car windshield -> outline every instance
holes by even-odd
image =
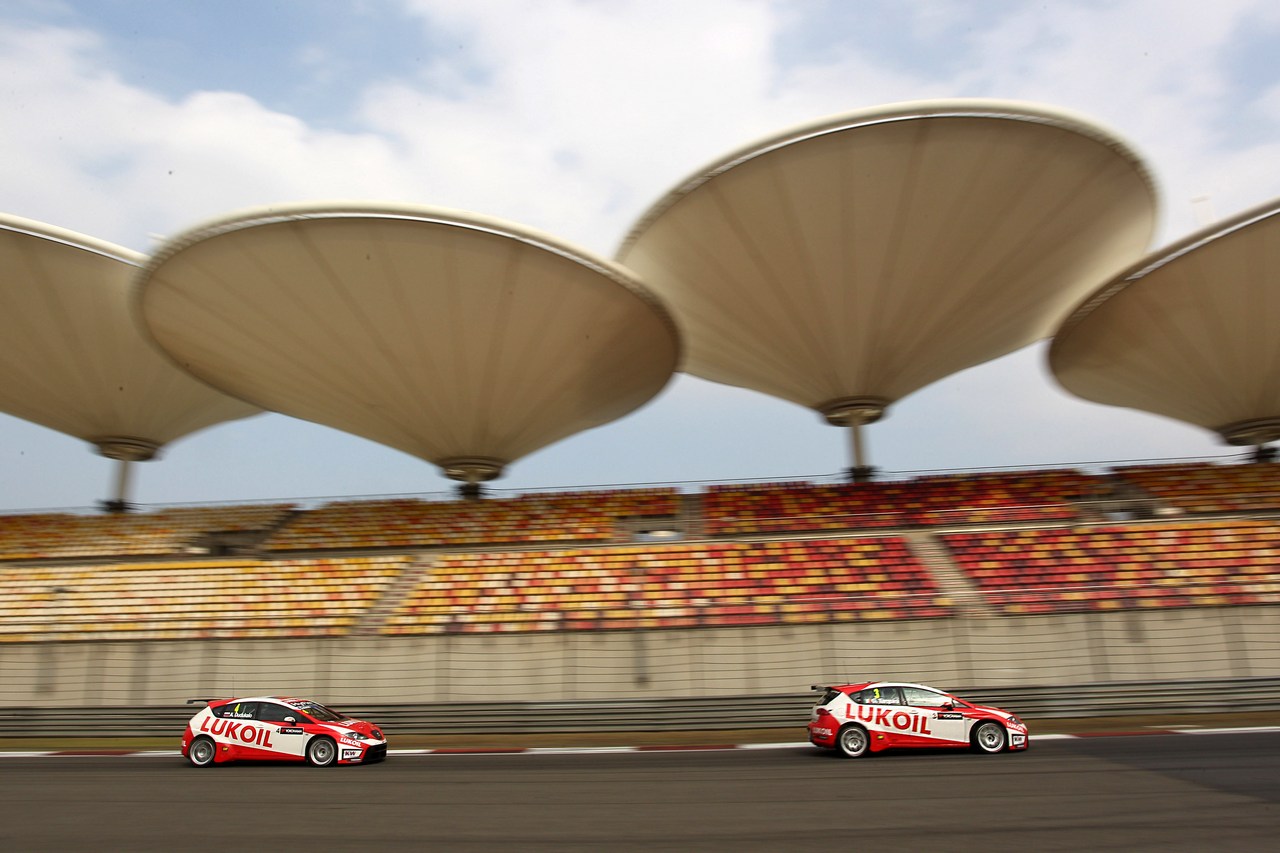
[[[310,702],[299,702],[294,704],[294,707],[310,716],[316,720],[322,722],[337,722],[347,718],[346,717],[329,708],[318,703]]]

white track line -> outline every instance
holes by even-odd
[[[1209,734],[1246,733],[1271,733],[1280,732],[1280,726],[1260,726],[1254,727],[1217,728],[1211,729],[1194,729],[1182,730],[1177,733],[1202,735]]]

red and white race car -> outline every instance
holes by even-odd
[[[811,713],[808,729],[810,741],[816,746],[837,750],[846,757],[854,758],[891,748],[910,747],[940,748],[953,747],[970,747],[980,752],[993,754],[1006,750],[1025,750],[1029,744],[1028,727],[1014,715],[997,708],[971,703],[934,688],[917,684],[879,681],[836,686],[814,685],[812,689],[823,693]]]
[[[189,700],[188,704],[204,701],[207,705],[190,720],[182,737],[182,754],[196,768],[241,759],[301,761],[317,766],[374,762],[386,758],[387,742],[379,728],[368,722],[349,718],[317,702],[289,697],[255,697],[236,699]]]

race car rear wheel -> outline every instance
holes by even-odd
[[[837,748],[842,755],[847,758],[859,758],[866,754],[869,748],[870,740],[866,729],[856,724],[849,724],[842,728],[837,737]]]
[[[982,753],[991,754],[999,753],[1005,749],[1007,744],[1007,734],[1004,726],[996,722],[988,720],[978,725],[974,730],[972,737],[974,747]]]
[[[216,747],[213,741],[207,737],[201,736],[194,739],[188,747],[188,760],[194,767],[206,767],[213,764],[216,756]]]
[[[337,759],[337,751],[335,742],[330,738],[322,736],[311,739],[306,748],[306,759],[310,765],[318,767],[326,767],[335,763]]]

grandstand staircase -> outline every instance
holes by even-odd
[[[684,494],[679,497],[679,523],[686,539],[701,539],[706,536],[702,496],[694,494]]]
[[[941,592],[954,602],[958,616],[972,618],[996,616],[995,611],[966,574],[956,565],[947,552],[932,533],[923,531],[911,531],[902,535],[912,553],[932,576]]]
[[[352,634],[358,636],[372,636],[378,634],[399,602],[403,601],[418,583],[434,566],[437,560],[437,556],[424,554],[405,567],[398,577],[388,585],[379,599],[364,613],[353,627]]]

